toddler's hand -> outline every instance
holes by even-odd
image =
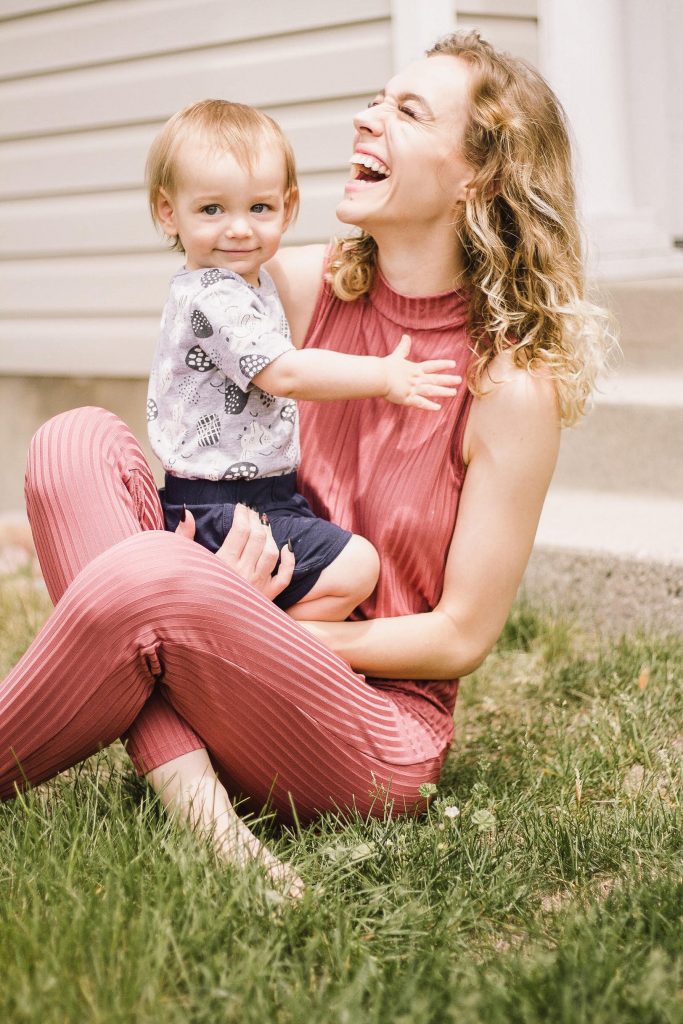
[[[412,344],[409,335],[403,335],[399,343],[390,355],[383,357],[387,376],[387,390],[384,396],[390,402],[428,410],[438,410],[441,406],[432,399],[454,397],[457,392],[457,387],[462,381],[462,377],[442,372],[456,367],[455,360],[431,360],[420,362],[412,362],[407,359]]]

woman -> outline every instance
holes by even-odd
[[[558,450],[560,424],[578,419],[599,368],[606,338],[599,312],[585,304],[568,141],[561,108],[543,80],[520,62],[498,54],[474,34],[455,34],[396,76],[356,120],[352,169],[337,215],[362,233],[327,252],[318,246],[283,251],[272,267],[297,343],[382,355],[402,329],[412,335],[412,359],[452,355],[471,386],[430,416],[384,403],[318,403],[302,410],[304,487],[316,510],[374,542],[382,556],[381,582],[354,622],[297,624],[271,604],[273,556],[258,517],[243,513],[219,557],[164,533],[152,477],[134,440],[118,420],[99,410],[78,410],[50,422],[38,433],[28,461],[27,504],[50,594],[62,601],[0,691],[0,794],[7,798],[24,779],[38,783],[127,731],[129,753],[168,806],[210,836],[222,855],[239,861],[256,855],[298,892],[299,880],[262,848],[231,808],[228,790],[305,819],[331,808],[357,807],[362,814],[420,809],[419,785],[437,780],[451,740],[457,680],[480,664],[500,633],[525,567]]]

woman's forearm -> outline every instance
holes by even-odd
[[[305,627],[356,670],[372,677],[393,679],[451,679],[472,672],[486,655],[488,648],[482,641],[479,631],[462,629],[445,611],[437,609],[432,612],[357,622],[301,622]]]

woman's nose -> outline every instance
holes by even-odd
[[[365,131],[373,135],[380,135],[383,129],[382,113],[378,104],[372,106],[363,108],[360,112],[355,115],[353,119],[353,124],[356,131]]]

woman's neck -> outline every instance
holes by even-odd
[[[404,295],[430,295],[452,290],[462,285],[464,276],[463,269],[464,261],[461,247],[450,226],[447,234],[439,235],[421,233],[419,237],[412,237],[407,233],[373,233],[378,246],[378,265],[385,279],[394,290]]]

